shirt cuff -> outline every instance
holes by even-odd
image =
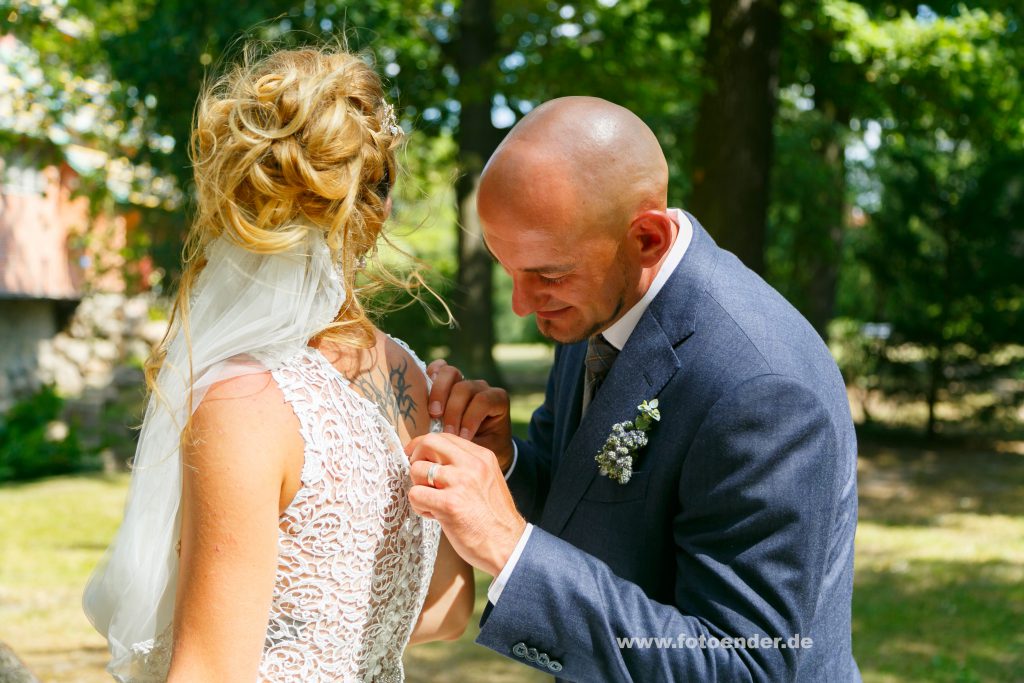
[[[507,482],[515,468],[517,462],[518,456],[518,448],[517,443],[513,439],[513,459],[508,471],[504,474],[504,478]]]
[[[504,567],[495,579],[491,583],[487,591],[488,601],[495,606],[507,582],[511,576],[531,534],[534,525],[528,523],[517,544]]]

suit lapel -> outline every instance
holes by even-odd
[[[569,401],[561,427],[561,437],[558,443],[568,444],[572,438],[574,432],[578,427],[581,418],[582,400],[585,378],[583,370],[587,346],[586,341],[565,347],[563,362],[563,386],[571,387],[567,397]],[[556,469],[565,451],[556,455],[554,462]]]
[[[594,458],[610,432],[614,423],[636,418],[637,407],[642,401],[656,397],[679,367],[679,362],[670,342],[653,316],[645,314],[617,359],[558,462],[551,484],[551,489],[540,523],[542,528],[556,535],[563,529],[573,510],[597,473],[597,465]],[[581,395],[578,385],[573,397],[576,402],[575,415],[579,415]],[[582,367],[582,356],[576,360],[577,368]]]

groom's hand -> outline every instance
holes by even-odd
[[[493,453],[473,443],[449,434],[428,434],[414,439],[405,447],[411,463],[410,475],[414,484],[409,493],[409,501],[415,511],[425,517],[437,519],[456,552],[470,564],[494,576],[498,575],[507,562],[526,528],[526,523],[518,511]],[[428,481],[430,468],[436,464],[432,487]]]
[[[504,389],[493,387],[483,380],[466,380],[457,368],[440,359],[431,363],[427,368],[432,384],[428,402],[428,412],[432,418],[441,419],[445,432],[457,435],[491,451],[497,459],[502,472],[507,472],[513,461],[513,451],[509,396]]]

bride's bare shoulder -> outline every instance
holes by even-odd
[[[409,384],[418,390],[422,389],[424,395],[422,397],[425,401],[427,388],[426,378],[417,361],[416,357],[401,343],[386,334],[378,332],[382,339],[385,350],[387,366],[393,380],[397,377],[401,377]]]
[[[192,415],[189,432],[192,454],[198,455],[227,447],[231,453],[241,452],[251,446],[260,446],[259,450],[265,453],[274,451],[286,453],[302,445],[297,418],[268,370],[230,377],[212,384]]]
[[[286,412],[278,408],[286,408],[282,391],[274,380],[270,372],[264,370],[235,376],[215,382],[209,388],[196,410],[196,416],[202,415],[215,418],[219,413],[258,410],[265,413]]]

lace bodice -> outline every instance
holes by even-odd
[[[415,514],[408,501],[409,465],[397,433],[374,403],[360,395],[319,351],[305,347],[271,372],[297,417],[305,446],[300,489],[279,520],[278,563],[274,592],[259,673],[259,683],[367,682],[384,683],[403,681],[402,655],[424,602],[438,548],[440,525]],[[135,648],[141,670],[166,672],[170,653],[170,627],[155,643]],[[131,681],[163,680],[141,676]],[[424,364],[409,351],[422,370]]]
[[[275,682],[344,681],[403,681],[401,657],[426,595],[441,532],[438,524],[415,515],[408,502],[408,461],[393,426],[384,419],[376,405],[355,392],[320,352],[306,348],[272,373],[298,417],[306,446],[301,488],[280,520],[278,572],[260,672],[264,680]]]

